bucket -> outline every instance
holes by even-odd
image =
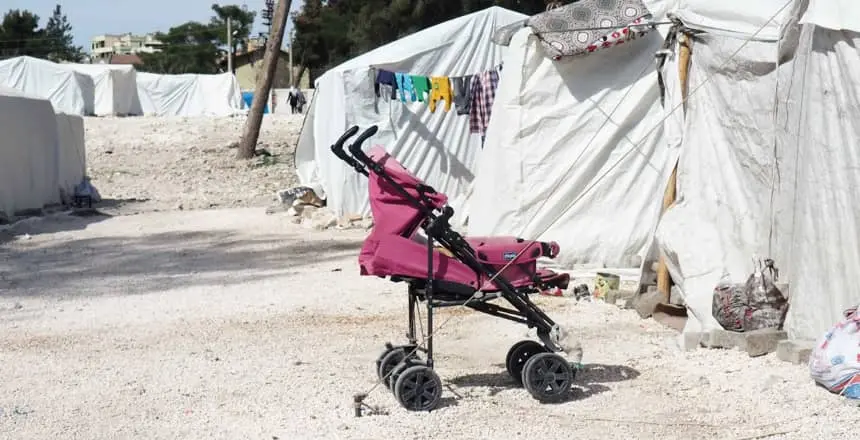
[[[603,299],[610,290],[618,290],[620,286],[620,277],[614,274],[598,272],[595,281],[595,287],[593,293],[593,297]]]

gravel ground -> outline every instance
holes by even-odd
[[[524,336],[525,328],[506,321],[457,309],[442,314],[436,340],[438,371],[447,387],[442,408],[430,413],[407,413],[384,388],[375,388],[366,401],[384,413],[355,419],[351,407],[352,395],[374,387],[373,363],[386,341],[400,342],[406,324],[404,286],[357,274],[356,255],[364,231],[315,231],[292,224],[288,215],[266,215],[263,208],[151,213],[110,218],[72,217],[32,221],[22,225],[0,251],[0,388],[0,438],[163,439],[381,439],[385,438],[508,439],[644,438],[679,439],[783,438],[796,439],[848,438],[859,410],[812,384],[805,367],[778,362],[773,355],[752,359],[737,351],[700,350],[688,353],[678,350],[673,332],[630,311],[599,303],[578,303],[568,298],[538,298],[546,311],[581,337],[586,367],[569,402],[543,406],[511,382],[502,366],[507,348]],[[173,204],[168,191],[140,187],[140,193],[161,194]],[[107,163],[97,154],[93,164]]]
[[[104,200],[98,209],[116,214],[183,209],[188,210],[218,207],[254,207],[271,205],[276,202],[276,191],[297,185],[293,153],[303,120],[303,115],[265,115],[257,147],[271,153],[270,157],[259,156],[252,160],[240,161],[235,158],[246,118],[242,116],[218,118],[164,118],[146,117],[124,118],[89,118],[85,119],[88,172]]]

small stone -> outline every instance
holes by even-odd
[[[815,341],[803,340],[781,340],[777,345],[776,353],[778,358],[781,360],[795,364],[807,364],[815,345]]]
[[[767,354],[776,351],[779,341],[787,339],[787,332],[774,329],[761,329],[748,332],[734,332],[721,329],[716,329],[709,332],[705,346],[711,348],[720,348],[729,349],[736,348],[747,352],[751,358]]]
[[[777,348],[779,342],[783,340],[787,339],[787,332],[775,329],[760,329],[755,331],[746,332],[745,336],[746,342],[746,352],[752,357],[764,355],[774,352]]]

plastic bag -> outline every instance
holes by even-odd
[[[748,279],[745,286],[748,308],[745,315],[743,325],[744,331],[749,331],[766,328],[782,328],[788,305],[787,299],[777,287],[778,275],[778,270],[771,259],[766,259],[763,264],[758,261],[758,266],[754,272]]]
[[[720,282],[714,290],[712,304],[712,312],[713,316],[724,329],[731,331],[743,331],[744,317],[746,316],[748,308],[746,297],[745,285],[741,284],[731,283],[728,274],[724,274]]]
[[[768,259],[763,262],[759,261],[755,270],[747,279],[745,283],[732,283],[728,274],[724,274],[720,282],[714,290],[712,302],[712,314],[716,321],[725,329],[731,331],[745,332],[765,328],[782,328],[788,308],[788,301],[776,285],[778,278],[778,269],[774,267],[773,260]]]
[[[819,340],[810,357],[809,366],[811,376],[815,382],[823,386],[832,392],[853,399],[860,399],[860,312],[857,307],[845,311],[845,318],[841,320],[835,325]]]

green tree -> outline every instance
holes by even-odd
[[[44,44],[44,32],[39,29],[39,17],[29,11],[15,9],[7,12],[0,23],[0,58],[7,58],[25,55],[34,56],[42,56],[44,52],[43,48]]]
[[[162,51],[154,53],[146,53],[140,54],[143,64],[138,70],[156,73],[175,74],[191,73],[206,74],[218,73],[220,69],[218,63],[222,52],[219,48],[219,39],[216,29],[209,25],[191,21],[171,28],[165,33],[156,33],[155,38],[164,43]]]
[[[56,6],[43,31],[44,37],[44,44],[43,48],[45,57],[54,62],[64,61],[79,62],[83,59],[83,49],[73,44],[74,38],[72,32],[72,27],[59,4]]]
[[[257,12],[247,10],[243,7],[235,5],[228,5],[222,6],[214,3],[211,8],[216,15],[210,20],[210,25],[215,31],[218,36],[219,43],[226,47],[227,45],[227,19],[230,19],[232,28],[234,49],[239,49],[246,50]]]
[[[171,28],[165,33],[158,33],[154,36],[164,44],[161,52],[140,55],[143,63],[138,70],[156,73],[175,74],[187,73],[210,74],[222,72],[220,61],[227,55],[227,17],[231,19],[235,42],[234,47],[246,47],[256,13],[235,5],[223,5],[213,4],[211,8],[214,14],[209,23],[189,22]]]

